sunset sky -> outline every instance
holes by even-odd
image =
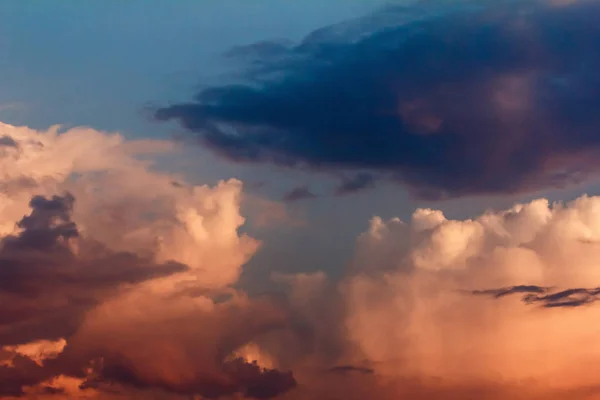
[[[224,0],[38,1],[2,0],[0,8],[0,399],[279,399],[283,400],[600,399],[600,322],[600,206],[600,23],[600,2],[596,0]]]

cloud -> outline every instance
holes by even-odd
[[[339,173],[365,171],[376,177],[407,185],[416,196],[433,199],[485,193],[512,193],[578,183],[598,172],[598,128],[600,124],[596,111],[599,101],[597,86],[600,61],[597,49],[600,34],[596,22],[600,9],[596,1],[560,2],[504,0],[499,2],[463,1],[453,3],[438,1],[392,6],[363,19],[317,30],[296,46],[258,44],[247,49],[256,51],[246,84],[216,86],[199,92],[191,102],[170,105],[155,111],[156,120],[174,120],[196,135],[200,143],[226,158],[242,162],[265,163]]]
[[[316,195],[306,186],[299,186],[292,189],[286,193],[283,197],[282,201],[286,203],[292,203],[304,200],[316,198]]]
[[[494,289],[480,290],[476,290],[472,292],[475,295],[485,295],[492,296],[496,298],[502,298],[502,297],[514,294],[541,294],[545,293],[550,289],[532,285],[519,285],[515,286],[506,288]]]
[[[554,293],[550,293],[542,296],[538,295],[530,295],[525,297],[524,300],[529,303],[542,303],[544,307],[548,308],[561,307],[577,307],[595,302],[597,300],[600,293],[600,289],[590,289],[579,288],[575,289],[569,289]]]
[[[600,346],[596,345],[596,319],[600,314],[596,302],[599,290],[582,288],[595,285],[600,279],[597,263],[600,249],[596,244],[600,234],[600,198],[583,196],[571,202],[551,204],[544,198],[499,211],[489,211],[471,219],[450,220],[439,210],[417,209],[409,220],[373,218],[368,230],[358,236],[354,257],[341,279],[332,279],[322,272],[288,275],[274,274],[273,282],[283,286],[291,316],[292,335],[282,334],[255,342],[278,365],[292,365],[298,386],[281,397],[290,400],[320,398],[343,399],[395,399],[399,397],[429,400],[475,398],[498,399],[593,399],[599,392],[592,366],[600,358]]]
[[[212,398],[238,393],[247,397],[270,398],[296,385],[291,373],[229,357],[255,337],[279,328],[286,320],[286,314],[269,298],[248,298],[243,292],[233,288],[245,263],[259,247],[260,242],[237,231],[245,220],[240,214],[242,182],[231,180],[210,186],[172,185],[173,181],[185,182],[184,178],[155,170],[151,155],[178,151],[172,143],[157,141],[125,141],[121,136],[79,127],[62,132],[57,127],[44,132],[0,123],[0,136],[9,138],[16,145],[3,147],[0,157],[1,184],[8,189],[0,194],[0,398],[148,398],[149,393],[162,393],[165,399],[200,393]]]
[[[355,193],[366,189],[373,188],[375,185],[377,178],[371,174],[364,173],[360,173],[349,179],[344,180],[338,187],[335,192],[336,195],[341,196]]]
[[[448,220],[439,210],[417,209],[408,223],[396,218],[386,221],[374,218],[368,231],[359,236],[355,257],[348,275],[341,283],[341,294],[346,305],[345,325],[352,350],[345,361],[345,365],[361,365],[367,359],[376,376],[395,376],[440,377],[442,385],[473,387],[480,384],[488,388],[498,385],[494,392],[502,393],[509,389],[529,393],[522,398],[537,398],[545,393],[595,386],[595,378],[587,371],[588,365],[600,356],[600,348],[592,343],[596,325],[589,322],[600,313],[595,303],[599,290],[583,288],[595,285],[600,279],[597,266],[599,248],[594,243],[600,232],[600,198],[583,196],[569,203],[551,205],[544,199],[516,205],[509,210],[485,213],[477,218],[462,220]]]
[[[256,341],[259,349],[269,354],[274,365],[292,365],[298,386],[281,397],[292,400],[319,398],[344,399],[395,399],[399,396],[426,400],[443,398],[536,399],[557,398],[591,399],[599,394],[592,366],[600,355],[600,348],[594,344],[597,328],[593,323],[600,311],[589,299],[597,294],[594,289],[567,289],[592,284],[600,279],[597,268],[600,198],[583,196],[573,202],[550,204],[545,198],[465,220],[449,220],[439,210],[417,209],[409,221],[373,219],[368,230],[358,237],[353,261],[340,282],[333,280],[321,272],[292,275],[274,274],[274,283],[287,285],[286,297],[291,313],[291,335],[283,333]],[[569,307],[569,302],[583,300],[587,307]],[[473,296],[469,288],[476,288],[488,296]]]
[[[135,387],[160,388],[170,392],[182,394],[199,394],[208,398],[216,398],[240,392],[255,398],[268,398],[293,387],[295,383],[291,374],[264,368],[237,358],[227,359],[230,354],[259,334],[280,326],[286,320],[281,312],[266,300],[251,300],[241,297],[219,304],[214,304],[209,298],[182,296],[171,298],[158,295],[149,287],[144,287],[105,303],[88,315],[77,334],[71,338],[70,347],[65,350],[63,361],[73,365],[84,365],[85,360],[101,358],[101,363],[97,365],[95,382],[109,382],[126,383]],[[153,311],[140,313],[140,309]]]
[[[564,307],[577,307],[592,303],[598,300],[598,295],[600,295],[600,288],[591,289],[579,288],[562,290],[557,292],[553,292],[548,288],[543,288],[535,286],[513,286],[515,287],[478,291],[474,291],[473,294],[480,295],[491,295],[498,298],[517,293],[526,294],[522,298],[523,302],[530,304],[534,304],[541,303],[542,306],[547,308]]]
[[[0,297],[5,305],[0,312],[0,318],[3,328],[0,332],[0,343],[20,343],[24,340],[55,339],[72,333],[82,314],[122,284],[131,284],[184,271],[188,267],[173,262],[159,263],[130,253],[109,251],[96,243],[87,243],[79,238],[79,233],[70,216],[74,201],[71,195],[55,196],[50,199],[37,196],[30,201],[32,212],[17,224],[21,231],[16,235],[9,235],[2,239],[0,253]]]
[[[272,273],[270,293],[252,293],[238,281],[244,265],[260,246],[259,241],[241,233],[242,182],[231,180],[212,186],[189,186],[182,177],[156,170],[148,151],[178,151],[167,144],[132,144],[117,135],[82,129],[42,132],[3,124],[0,133],[12,136],[19,146],[6,148],[0,157],[1,180],[15,182],[11,190],[0,193],[0,397],[8,399],[148,399],[183,400],[195,397],[229,400],[244,398],[289,400],[436,399],[591,399],[599,393],[594,366],[600,358],[596,323],[600,248],[600,197],[583,196],[570,202],[550,204],[545,198],[461,220],[448,219],[439,209],[417,209],[409,220],[373,218],[365,232],[359,235],[344,274],[339,279],[315,268],[296,274]]]

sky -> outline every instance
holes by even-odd
[[[418,0],[242,1],[155,0],[63,2],[5,0],[0,3],[0,339],[0,399],[332,399],[483,399],[600,398],[592,367],[600,357],[595,320],[598,316],[600,215],[599,182],[600,108],[600,3],[596,0]]]

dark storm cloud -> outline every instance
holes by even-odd
[[[30,203],[32,211],[17,224],[21,230],[18,234],[5,237],[0,244],[0,341],[0,345],[17,344],[39,339],[55,339],[66,335],[75,329],[83,312],[96,304],[99,300],[124,283],[134,283],[183,271],[187,267],[174,263],[158,264],[130,253],[114,253],[98,244],[83,240],[77,242],[78,254],[74,253],[72,240],[80,238],[78,228],[70,219],[75,198],[68,194],[63,196],[55,196],[49,199],[39,196],[34,197]]]
[[[587,289],[585,288],[577,288],[562,290],[554,293],[552,289],[543,287],[526,285],[512,287],[477,291],[471,292],[475,295],[482,295],[491,296],[497,299],[514,294],[524,294],[522,301],[527,304],[535,304],[540,305],[545,308],[562,308],[577,307],[592,303],[600,300],[600,288]]]
[[[558,7],[559,2],[529,0],[516,2],[506,1],[453,2],[430,1],[403,7],[390,7],[364,20],[317,30],[296,47],[263,43],[247,48],[255,51],[248,84],[213,87],[199,92],[193,101],[161,108],[154,115],[159,120],[176,120],[196,134],[201,143],[223,156],[236,161],[266,163],[334,172],[360,170],[370,172],[375,177],[408,185],[420,197],[437,198],[484,193],[508,193],[578,182],[599,170],[598,154],[600,150],[600,25],[600,2],[582,0]]]
[[[316,195],[306,186],[300,186],[292,189],[283,196],[282,201],[289,203],[293,203],[298,201],[316,198]]]

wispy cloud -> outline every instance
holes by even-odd
[[[587,289],[585,288],[578,288],[559,290],[553,290],[536,286],[514,286],[514,287],[490,290],[474,291],[473,294],[480,295],[487,295],[499,298],[515,294],[526,294],[522,297],[522,301],[527,304],[537,304],[546,308],[573,307],[577,307],[593,303],[600,299],[600,288]]]
[[[285,193],[282,200],[287,203],[292,203],[297,202],[302,200],[313,199],[317,197],[307,186],[298,186]]]

